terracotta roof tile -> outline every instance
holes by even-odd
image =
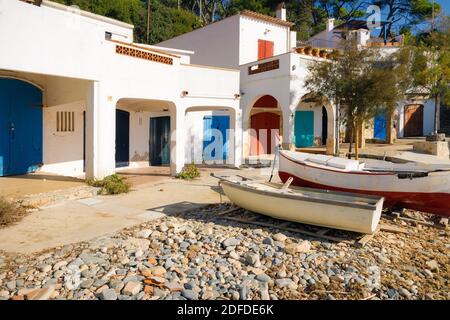
[[[269,22],[287,27],[291,27],[295,25],[294,23],[287,21],[282,20],[274,17],[258,13],[253,11],[248,10],[244,10],[239,13],[243,15],[257,19],[262,20]]]

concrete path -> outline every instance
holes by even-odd
[[[112,196],[101,196],[80,200],[66,201],[43,208],[39,211],[32,213],[16,225],[0,230],[0,251],[28,253],[66,244],[89,240],[102,235],[112,233],[127,227],[164,216],[165,213],[175,213],[206,204],[220,202],[220,195],[217,186],[218,180],[209,176],[210,171],[203,170],[202,178],[191,182],[185,182],[169,178],[151,184],[139,185],[136,190],[126,195]],[[221,169],[217,171],[224,171],[237,172],[230,169],[225,170]],[[238,174],[244,174],[240,170]]]
[[[33,194],[50,192],[63,189],[66,189],[83,186],[85,185],[84,180],[42,173],[35,173],[26,175],[10,177],[0,177],[0,196],[11,198],[17,198]]]
[[[432,155],[406,151],[407,152],[402,152],[395,156],[397,158],[404,160],[421,163],[428,164],[437,164],[450,165],[450,159],[439,158],[439,157]]]

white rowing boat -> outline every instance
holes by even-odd
[[[293,177],[293,185],[303,187],[379,196],[385,198],[384,206],[388,208],[397,206],[446,216],[450,216],[450,168],[446,166],[419,165],[411,163],[401,164],[396,164],[385,161],[372,162],[367,164],[354,160],[322,155],[318,155],[282,150],[280,154],[279,175],[283,182]]]
[[[243,180],[237,177],[214,176],[220,179],[220,183],[225,194],[234,204],[247,210],[269,216],[274,218],[307,224],[368,234],[374,233],[379,225],[384,198],[375,196],[365,196],[346,193],[303,188],[290,188],[291,179],[284,185],[252,180]]]

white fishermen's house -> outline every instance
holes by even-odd
[[[381,113],[375,117],[371,123],[366,124],[365,138],[393,142],[394,138],[419,137],[429,135],[434,131],[434,115],[435,109],[434,100],[427,98],[420,94],[411,93],[406,95],[404,100],[398,102],[392,121],[386,115],[386,113]],[[341,24],[335,25],[335,19],[328,19],[326,25],[326,29],[310,38],[305,45],[315,47],[330,49],[337,49],[342,48],[344,39],[355,39],[358,45],[371,48],[375,50],[380,50],[388,54],[397,51],[403,44],[403,37],[399,36],[392,39],[384,39],[373,36],[365,20],[354,20]],[[392,130],[393,134],[389,134],[388,130]],[[389,128],[389,123],[391,123],[391,128]]]
[[[215,111],[227,117],[221,123],[237,132],[227,143],[227,162],[235,167],[241,164],[241,113],[239,107],[239,70],[190,65],[191,52],[133,43],[133,26],[128,24],[44,0],[37,5],[17,0],[0,0],[0,36],[2,43],[0,53],[0,176],[21,174],[37,170],[70,176],[82,176],[100,178],[115,173],[117,167],[136,167],[170,164],[172,175],[180,172],[190,151],[186,148],[187,113],[195,111]]]
[[[327,153],[333,153],[335,144],[335,108],[329,101],[318,101],[313,94],[306,90],[304,84],[308,64],[325,58],[296,53],[296,32],[290,30],[293,24],[286,20],[286,10],[284,4],[280,4],[277,9],[277,18],[249,11],[245,11],[191,32],[160,43],[158,45],[195,51],[195,55],[191,58],[193,63],[240,69],[240,82],[243,131],[243,154],[244,158],[254,155],[272,154],[276,144],[281,140],[284,148],[307,147],[315,145],[327,145]]]

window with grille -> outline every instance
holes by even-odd
[[[74,132],[75,130],[75,125],[74,112],[57,112],[57,121],[56,125],[57,127],[57,132]]]

